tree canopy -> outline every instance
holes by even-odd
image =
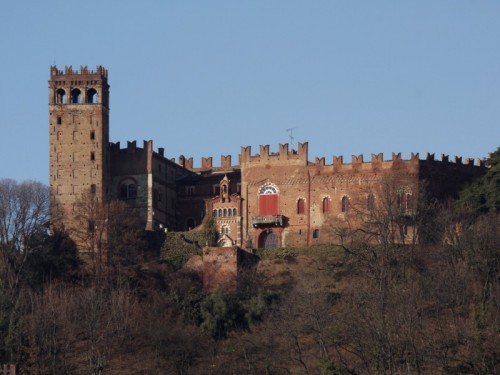
[[[460,195],[460,200],[461,204],[479,212],[500,212],[500,147],[485,161],[488,168],[487,173],[479,179],[472,183],[468,188],[464,189]]]

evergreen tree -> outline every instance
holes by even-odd
[[[490,155],[486,162],[487,167],[489,168],[486,174],[461,192],[460,199],[461,204],[479,212],[500,212],[500,146],[495,152]]]

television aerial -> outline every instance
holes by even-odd
[[[295,127],[291,128],[286,129],[286,131],[289,135],[290,141],[290,147],[293,151],[293,141],[295,138],[293,136],[293,130],[297,128]]]

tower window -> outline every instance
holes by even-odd
[[[318,239],[320,235],[320,233],[319,229],[315,229],[313,232],[313,239]]]
[[[81,91],[78,89],[73,89],[71,92],[71,103],[74,104],[80,104],[81,102]]]
[[[58,89],[56,92],[56,103],[59,104],[66,104],[66,92],[62,89]]]
[[[90,190],[91,194],[95,194],[96,192],[96,186],[97,185],[93,184],[90,186]]]
[[[95,161],[95,152],[91,152],[90,157],[91,161]]]
[[[57,124],[60,125],[62,124],[62,117],[58,116],[57,119]]]
[[[92,88],[88,90],[86,94],[86,103],[91,104],[97,103],[97,97],[98,99],[97,91],[93,88]]]
[[[90,133],[90,140],[95,140],[95,133],[96,132],[92,131]]]

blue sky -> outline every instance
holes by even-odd
[[[102,65],[109,69],[111,141],[119,141],[153,139],[155,148],[164,147],[166,156],[177,159],[181,154],[194,157],[195,166],[199,166],[201,157],[214,156],[214,165],[219,165],[220,155],[231,154],[236,162],[241,146],[251,146],[254,154],[261,145],[269,144],[272,151],[277,151],[279,143],[291,142],[286,129],[293,128],[294,143],[309,141],[309,158],[324,157],[330,164],[334,155],[343,155],[348,162],[353,154],[383,153],[387,160],[393,152],[401,152],[406,159],[413,152],[457,155],[481,159],[500,145],[500,1],[430,0],[358,0],[300,1],[290,0],[214,1],[50,0],[12,1],[0,4],[0,93],[1,159],[0,178],[33,179],[48,183],[48,83],[50,65],[55,62],[59,68]]]

